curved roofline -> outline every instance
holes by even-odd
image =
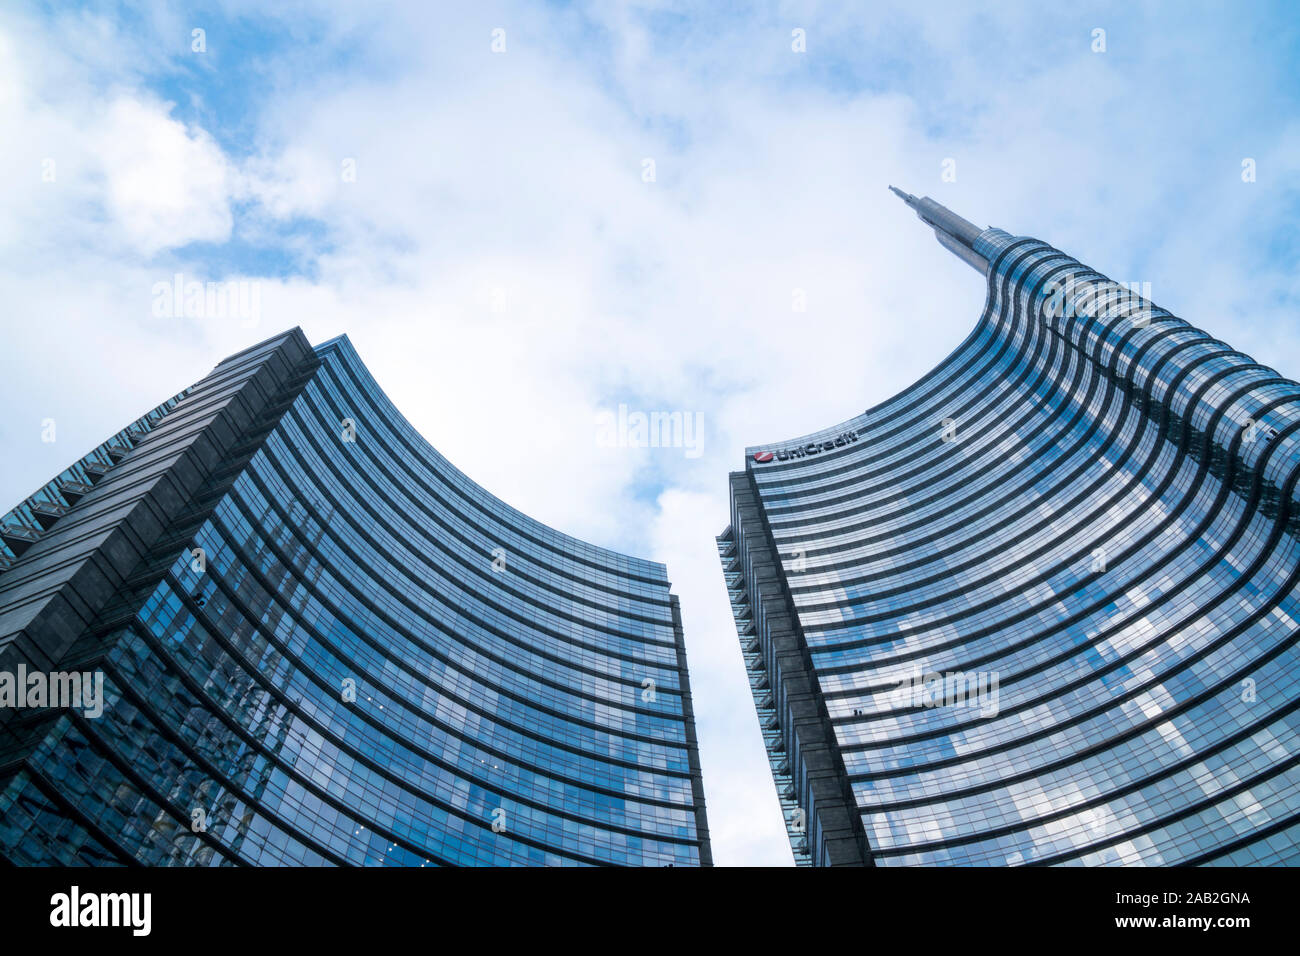
[[[983,230],[928,197],[918,198],[891,185],[889,189],[917,212],[918,218],[933,229],[940,244],[985,276],[986,282],[986,297],[979,322],[945,358],[919,379],[851,418],[806,434],[745,447],[747,464],[755,453],[770,451],[832,439],[849,431],[860,430],[874,412],[918,389],[944,368],[967,347],[988,315],[993,292],[992,254],[1012,238],[1002,230],[992,227]]]
[[[890,395],[858,414],[837,424],[831,425],[803,435],[746,447],[745,455],[748,460],[755,452],[769,451],[830,439],[851,430],[861,429],[872,415],[885,406],[895,402],[923,386],[966,350],[974,336],[978,334],[988,313],[988,294],[980,319],[965,337],[939,362],[921,377],[901,390]]]
[[[517,517],[522,524],[545,530],[563,540],[611,557],[633,562],[658,572],[657,578],[668,581],[666,564],[596,544],[553,527],[508,504],[457,467],[445,456],[440,453],[397,407],[381,386],[357,351],[347,334],[341,334],[314,346],[314,353],[322,358],[332,353],[338,353],[387,408],[393,417],[393,421],[407,430],[419,451],[425,454],[432,469],[449,471],[460,477],[482,497],[485,508],[497,508]]]

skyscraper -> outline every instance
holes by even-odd
[[[501,502],[465,477],[423,440],[389,402],[344,336],[312,348],[297,328],[225,359],[203,380],[114,436],[3,518],[0,572],[0,673],[12,676],[0,718],[0,857],[14,863],[275,864],[710,864],[711,858],[679,610],[662,565],[601,549],[552,530]],[[53,686],[84,675],[83,693],[54,708]],[[47,683],[49,699],[24,696],[19,674]],[[97,674],[103,674],[102,714],[86,703]]]
[[[910,388],[856,417],[814,434],[749,448],[744,470],[730,475],[731,524],[718,538],[719,554],[796,863],[807,865],[1016,864],[1300,864],[1300,589],[1300,386],[1040,241],[975,226],[934,201],[896,191],[954,255],[987,277],[987,299],[977,327],[945,361]]]

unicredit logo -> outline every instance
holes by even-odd
[[[782,449],[775,452],[767,451],[757,452],[752,455],[755,462],[762,463],[769,463],[773,461],[787,461],[793,458],[801,458],[835,450],[858,441],[858,434],[855,430],[841,434],[830,440],[813,442],[787,449]]]

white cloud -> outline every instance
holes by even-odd
[[[230,238],[233,222],[230,204],[234,174],[224,155],[205,130],[190,130],[168,115],[167,107],[123,96],[112,101],[91,134],[91,151],[100,163],[105,180],[104,200],[108,213],[127,243],[144,255],[198,241],[220,242]]]

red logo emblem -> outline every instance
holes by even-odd
[[[764,463],[772,461],[775,457],[773,453],[768,451],[754,453],[753,458],[756,462]]]

